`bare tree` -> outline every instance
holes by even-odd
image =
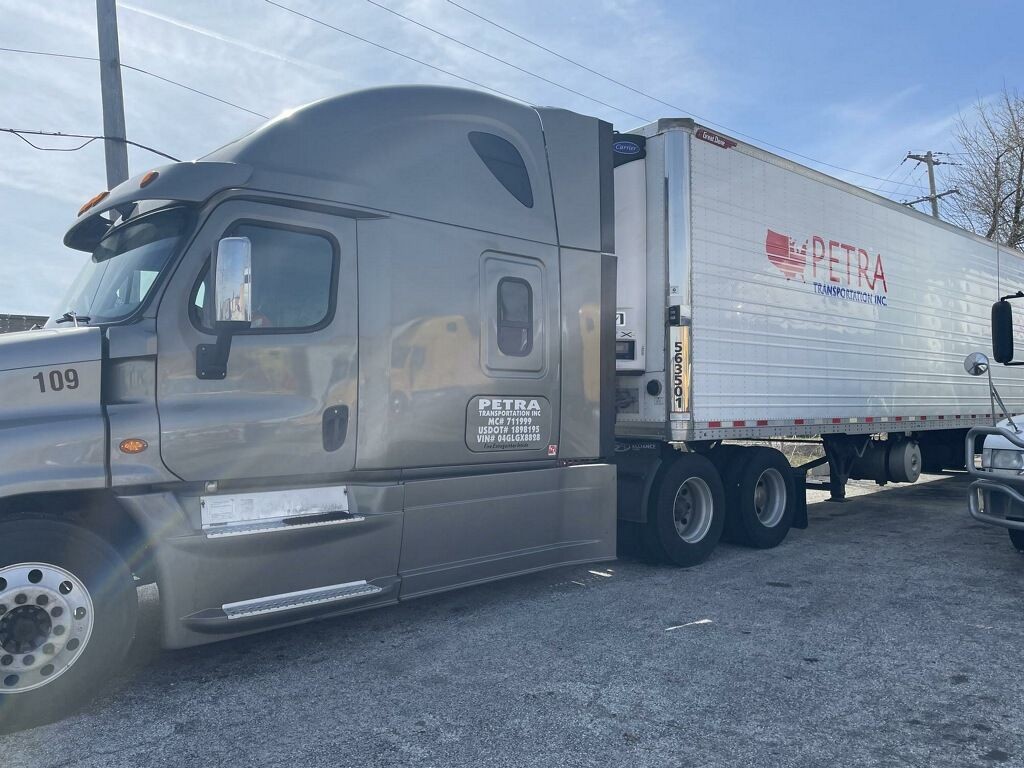
[[[1010,247],[1024,250],[1024,99],[1016,91],[1003,90],[998,99],[978,102],[969,116],[961,115],[954,130],[962,151],[950,179],[961,192],[952,197],[955,222],[976,233]]]

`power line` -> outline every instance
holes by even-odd
[[[118,137],[111,137],[100,135],[78,134],[71,133],[43,131],[24,129],[0,128],[0,132],[8,133],[17,136],[35,149],[42,151],[55,151],[68,152],[77,151],[86,147],[94,141],[101,140],[114,140],[150,152],[175,162],[180,162],[179,159],[161,151],[140,143]],[[35,144],[25,137],[29,135],[62,138],[70,138],[87,139],[83,144],[73,147],[44,147]]]
[[[143,68],[121,62],[121,66],[126,69],[140,73],[170,84],[175,85],[186,90],[250,114],[263,119],[269,119],[269,116],[214,95],[152,72]]]
[[[447,0],[448,3],[481,20],[533,46],[572,64],[605,80],[691,117],[703,123],[717,127],[732,134],[816,164],[880,181],[889,181],[884,178],[817,159],[738,131],[733,130],[722,124],[709,120],[679,106],[666,101],[654,95],[616,79],[549,48],[486,17],[452,0]]]
[[[178,81],[157,74],[147,69],[121,62],[121,67],[156,79],[245,112],[264,119],[269,119],[269,116],[263,114],[199,89],[187,85]],[[6,52],[30,55],[79,60],[98,62],[99,57],[66,54],[54,52],[6,47],[0,47],[0,52]]]
[[[375,0],[365,0],[370,4],[419,27],[486,57],[568,92],[613,110],[640,120],[649,121],[650,119],[609,103],[557,82],[537,73],[481,49],[385,6]]]
[[[98,57],[66,54],[33,50],[4,47],[0,47],[0,51],[31,55],[70,59],[82,60],[98,62]]]
[[[91,137],[79,145],[74,147],[44,147],[34,143],[23,135],[21,131],[14,129],[0,129],[1,131],[10,133],[20,139],[34,149],[41,151],[72,152],[83,149],[94,141],[100,137]]]
[[[403,58],[464,82],[524,104],[530,103],[526,100],[450,71],[424,61],[358,35],[342,28],[279,3],[274,0],[263,0],[267,3],[293,14],[325,27]]]

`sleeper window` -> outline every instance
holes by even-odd
[[[496,135],[484,132],[474,131],[469,133],[469,140],[473,148],[489,170],[502,185],[523,205],[528,208],[533,208],[533,195],[529,176],[523,157],[513,144]]]
[[[525,357],[531,353],[533,346],[533,301],[532,290],[528,282],[522,279],[505,277],[499,281],[497,289],[497,341],[499,349],[503,354],[514,357]]]
[[[226,236],[247,237],[252,244],[252,330],[303,330],[317,327],[328,321],[331,312],[334,280],[335,254],[332,244],[327,238],[312,233],[245,223],[235,226]],[[208,273],[197,287],[193,301],[193,311],[200,326],[208,329],[213,327],[213,308],[209,296]]]

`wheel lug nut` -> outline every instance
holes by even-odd
[[[40,606],[46,606],[49,602],[48,596],[44,595],[39,595],[36,600],[36,604]]]
[[[44,654],[49,655],[53,655],[55,651],[55,647],[52,643],[48,643],[43,646],[42,650]]]
[[[30,654],[23,657],[23,664],[26,666],[31,666],[35,661],[35,657]]]
[[[53,634],[57,636],[63,635],[65,631],[65,626],[59,625],[52,629]]]
[[[4,654],[0,659],[0,666],[10,666],[12,663],[13,665],[14,657],[8,654]]]
[[[54,606],[51,611],[51,616],[55,618],[59,618],[63,613],[64,609],[60,606]]]
[[[15,598],[15,603],[19,605],[24,605],[27,601],[27,596],[23,594],[18,594]]]

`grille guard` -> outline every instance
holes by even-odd
[[[1024,440],[1018,434],[1003,427],[975,427],[969,430],[965,440],[965,456],[967,471],[974,479],[968,489],[968,508],[971,516],[980,522],[1010,529],[1024,531],[1024,520],[1012,520],[987,514],[981,508],[980,503],[981,493],[1002,493],[1024,510],[1024,475],[1012,476],[996,475],[993,471],[980,468],[975,465],[975,447],[976,439],[981,436],[997,435],[1003,437],[1012,444],[1024,450]]]

